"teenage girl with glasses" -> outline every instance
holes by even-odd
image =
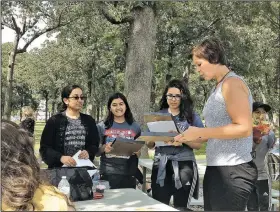
[[[152,194],[153,198],[165,204],[169,205],[170,199],[173,194],[174,207],[180,209],[187,210],[188,206],[192,197],[198,198],[198,174],[196,162],[193,149],[199,149],[201,144],[195,145],[183,145],[177,146],[178,143],[169,142],[168,146],[156,146],[155,153],[155,157],[153,166],[151,179],[152,183]],[[193,111],[193,102],[190,96],[190,93],[184,82],[179,80],[171,80],[164,90],[160,104],[160,113],[168,113],[172,116],[179,133],[183,132],[190,126],[203,127],[203,124],[199,116]]]

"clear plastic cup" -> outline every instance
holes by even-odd
[[[99,181],[93,181],[92,191],[93,193],[96,192],[96,188],[98,184],[99,186]]]
[[[110,186],[109,181],[103,180],[99,180],[99,185],[104,185],[105,186],[105,190],[111,189],[110,188]]]

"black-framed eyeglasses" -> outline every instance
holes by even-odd
[[[70,99],[71,98],[77,100],[82,99],[80,100],[84,100],[83,101],[87,99],[87,97],[83,96],[78,97],[80,96],[75,96],[73,97],[67,97]]]
[[[168,100],[172,100],[173,98],[178,101],[181,100],[182,96],[178,94],[177,95],[167,94],[166,97]]]

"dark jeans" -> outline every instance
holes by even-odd
[[[193,177],[193,162],[191,161],[179,161],[179,174],[182,185],[182,187],[181,188],[177,190],[175,186],[174,177],[174,173],[171,161],[168,161],[166,167],[166,176],[163,187],[160,187],[160,185],[156,183],[158,171],[158,166],[156,165],[153,166],[151,179],[152,183],[151,185],[152,189],[152,194],[153,198],[165,204],[169,205],[171,196],[173,195],[174,205],[175,208],[183,207],[187,207],[187,204],[190,191]]]
[[[257,170],[256,166],[252,160],[250,162],[234,166],[207,166],[206,171],[204,178],[203,184],[204,206],[204,211],[245,211],[249,197],[256,183],[257,179]]]
[[[250,196],[247,206],[248,211],[268,211],[269,207],[269,191],[268,180],[258,180]]]
[[[136,180],[133,176],[127,175],[111,174],[109,175],[102,175],[100,179],[109,181],[110,187],[110,189],[130,188],[136,188]]]

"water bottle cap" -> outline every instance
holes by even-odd
[[[66,179],[66,176],[62,176],[62,179]]]

